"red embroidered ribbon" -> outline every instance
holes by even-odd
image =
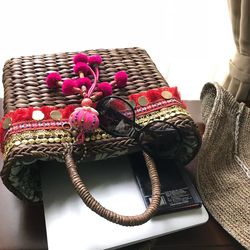
[[[175,99],[184,107],[182,108],[186,108],[186,104],[181,100],[180,94],[177,87],[160,87],[162,88],[151,89],[138,93],[129,95],[128,98],[129,100],[133,100],[135,102],[136,106],[137,107],[141,107],[139,100],[140,97],[146,97],[146,98],[148,102],[147,106],[153,103],[168,99]],[[166,91],[168,92],[172,95],[169,98],[163,97],[163,92],[165,92]]]
[[[77,106],[73,105],[69,105],[64,108],[59,108],[51,106],[20,108],[10,112],[3,117],[0,122],[0,144],[3,144],[3,142],[8,135],[11,134],[26,130],[47,129],[57,129],[58,127],[62,127],[63,123],[67,122],[70,115],[74,110]],[[141,116],[146,114],[160,109],[166,107],[177,105],[181,106],[186,109],[185,103],[180,99],[180,95],[178,91],[177,87],[160,87],[162,88],[152,89],[128,96],[128,100],[135,102],[135,112],[137,117]],[[44,115],[42,119],[38,121],[33,119],[32,115],[35,110],[41,111]],[[51,112],[55,110],[59,111],[61,115],[60,121],[55,121],[51,116]],[[7,128],[3,129],[3,124],[7,117],[11,119],[11,126]],[[146,101],[143,105],[139,102],[142,96]],[[164,92],[168,94],[165,97]]]
[[[8,113],[1,119],[0,124],[0,144],[2,144],[4,140],[5,135],[8,130],[3,128],[3,123],[7,117],[11,119],[11,125],[12,127],[20,125],[24,123],[27,124],[30,122],[32,124],[37,124],[37,126],[32,127],[33,131],[36,127],[38,129],[42,127],[46,127],[45,125],[48,120],[49,121],[53,121],[53,120],[50,115],[51,111],[56,110],[60,111],[61,115],[62,115],[61,120],[67,120],[76,107],[75,105],[69,105],[64,108],[58,109],[57,107],[51,106],[36,107],[20,108],[17,109]],[[40,121],[34,121],[34,119],[32,119],[32,115],[34,110],[39,110],[44,114],[44,118]],[[27,130],[29,128],[24,125],[22,125],[24,126],[19,128],[23,128]],[[41,123],[41,121],[44,126],[39,126]]]

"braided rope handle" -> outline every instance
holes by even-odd
[[[68,173],[72,183],[75,189],[80,197],[87,206],[96,213],[102,217],[112,222],[125,226],[133,226],[140,225],[146,222],[151,219],[157,210],[159,206],[160,202],[160,194],[161,192],[160,187],[160,183],[158,175],[155,164],[153,160],[150,156],[143,152],[151,183],[152,189],[152,196],[151,203],[143,213],[138,215],[130,216],[121,215],[109,210],[104,207],[92,196],[87,188],[83,182],[77,170],[77,167],[74,161],[72,152],[73,150],[73,146],[67,144],[65,154],[65,161]]]

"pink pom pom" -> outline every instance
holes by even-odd
[[[82,53],[79,53],[75,55],[73,59],[74,63],[77,64],[79,62],[87,63],[88,61],[88,56],[87,55]]]
[[[75,81],[75,87],[80,88],[84,85],[87,89],[88,90],[92,85],[92,84],[91,80],[87,77],[82,77],[84,78],[80,78]]]
[[[115,76],[115,80],[118,88],[122,88],[126,86],[128,78],[127,73],[124,71],[120,71],[116,73]]]
[[[98,90],[102,91],[104,96],[108,96],[112,94],[112,86],[107,82],[103,82],[99,84],[98,85]]]
[[[84,73],[82,74],[87,75],[89,72],[89,67],[86,63],[80,62],[78,62],[74,67],[74,72],[77,74]]]
[[[89,60],[88,59],[89,65],[94,66],[100,65],[102,62],[102,57],[99,55],[93,55],[88,58]]]
[[[74,94],[74,92],[73,88],[75,87],[75,83],[74,80],[70,79],[66,79],[66,81],[65,79],[62,85],[62,91],[64,95],[70,95]]]
[[[46,82],[49,88],[54,88],[58,86],[58,81],[61,81],[62,80],[60,74],[56,72],[51,72],[53,73],[49,73],[46,79]]]

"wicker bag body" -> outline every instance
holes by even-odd
[[[80,96],[76,95],[64,96],[61,91],[55,91],[47,88],[45,81],[46,75],[51,71],[58,71],[63,78],[74,78],[72,57],[77,53],[61,53],[57,54],[23,57],[11,59],[5,63],[3,76],[4,92],[4,114],[0,126],[4,164],[1,174],[4,184],[16,195],[22,199],[37,202],[41,200],[41,188],[37,161],[43,161],[56,160],[65,162],[72,181],[77,191],[85,203],[91,203],[93,198],[79,179],[75,162],[104,159],[110,157],[115,157],[139,150],[137,143],[132,138],[114,138],[98,128],[94,133],[86,136],[84,145],[77,145],[72,134],[67,129],[67,115],[72,110],[72,106],[79,106],[81,102]],[[84,51],[87,55],[100,54],[104,60],[100,67],[100,81],[110,82],[117,71],[124,70],[128,73],[128,85],[123,89],[115,89],[113,94],[131,101],[139,93],[145,93],[150,90],[159,89],[168,93],[168,85],[144,49],[135,48],[109,50],[105,49]],[[181,101],[173,95],[169,96],[163,95],[162,99],[153,101],[147,105],[135,105],[137,123],[145,125],[154,120],[165,120],[173,124],[180,129],[183,139],[182,146],[178,160],[181,164],[186,164],[196,155],[200,145],[200,136],[192,119]],[[97,202],[95,212],[107,218],[113,222],[125,225],[135,225],[143,223],[153,216],[153,210],[148,213],[146,218],[132,217],[125,219],[114,214],[109,210],[103,215],[104,208]],[[152,176],[152,184],[157,180],[157,174],[154,169]],[[149,156],[145,154],[145,159],[149,166],[153,165]],[[157,190],[158,197],[155,201],[154,211],[159,203],[159,190]],[[81,195],[85,195],[84,200]]]

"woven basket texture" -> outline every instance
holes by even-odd
[[[32,107],[53,106],[61,108],[71,104],[80,105],[82,99],[80,95],[76,95],[64,96],[60,90],[53,90],[48,88],[45,82],[45,78],[49,72],[54,71],[59,72],[63,79],[77,77],[73,71],[73,61],[72,59],[77,52],[66,53],[48,54],[33,56],[27,56],[9,59],[6,63],[3,70],[4,98],[4,114],[19,108]],[[128,75],[128,83],[126,87],[122,89],[114,89],[113,94],[127,99],[128,95],[168,85],[145,50],[138,48],[123,48],[119,49],[103,49],[80,51],[89,55],[100,54],[104,62],[99,66],[100,72],[100,82],[109,82],[113,80],[115,73],[121,70],[125,70]],[[14,146],[6,156],[1,174],[4,183],[11,191],[21,198],[38,202],[41,198],[41,189],[39,181],[39,167],[35,160],[63,160],[63,154],[65,147],[60,143],[45,144],[21,145]],[[134,140],[129,138],[116,138],[110,137],[106,139],[87,142],[86,145],[74,145],[74,157],[76,161],[83,160],[96,160],[99,154],[99,159],[103,159],[109,157],[116,157],[120,155],[138,150],[138,147]],[[179,128],[182,129],[183,137],[188,139],[183,144],[183,148],[180,154],[184,155],[188,155],[188,159],[183,159],[183,162],[189,161],[197,152],[200,144],[199,135],[196,129],[194,122],[188,114],[176,114],[171,117],[171,122]],[[87,155],[82,157],[87,146]]]

